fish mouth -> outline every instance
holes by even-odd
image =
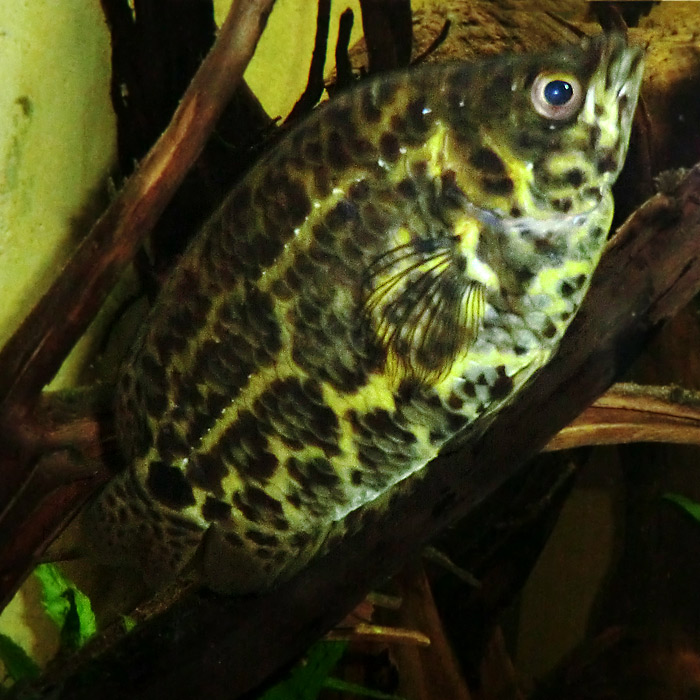
[[[530,217],[521,217],[517,219],[510,217],[504,217],[501,221],[502,229],[520,233],[532,239],[540,241],[549,240],[571,233],[572,230],[583,226],[591,215],[600,207],[598,205],[584,211],[573,214],[556,214],[547,219],[538,219]]]
[[[487,227],[497,233],[516,232],[524,234],[536,240],[545,240],[555,238],[585,224],[586,220],[600,208],[600,202],[587,209],[569,214],[558,212],[549,212],[549,216],[542,219],[524,215],[517,218],[491,210],[482,208],[469,204],[468,213]]]

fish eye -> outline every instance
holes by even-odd
[[[583,92],[579,81],[575,76],[567,74],[560,74],[549,72],[543,72],[536,77],[531,88],[531,100],[535,109],[541,116],[554,120],[565,120],[574,115],[581,105],[583,98]]]

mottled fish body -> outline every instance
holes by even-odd
[[[166,284],[118,381],[116,409],[119,444],[129,465],[88,508],[84,521],[103,558],[142,569],[154,586],[174,577],[200,549],[204,580],[219,591],[239,592],[264,588],[297,570],[317,552],[330,529],[338,530],[347,514],[367,505],[436,456],[443,445],[466,428],[482,425],[550,358],[583,298],[607,237],[613,209],[610,189],[624,162],[641,76],[641,52],[613,34],[539,55],[508,55],[478,62],[424,66],[367,80],[321,107],[260,160],[203,228]]]

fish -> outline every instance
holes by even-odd
[[[227,595],[263,591],[296,573],[340,536],[350,515],[374,507],[411,475],[420,472],[456,437],[482,430],[552,356],[582,302],[607,239],[613,213],[612,187],[624,163],[643,70],[643,52],[618,34],[605,34],[536,54],[508,54],[477,61],[423,65],[368,78],[318,108],[259,159],[200,230],[164,286],[120,372],[115,391],[116,432],[125,467],[84,510],[82,525],[97,560],[139,571],[152,589],[194,570],[204,585]]]

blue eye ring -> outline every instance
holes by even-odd
[[[537,113],[548,119],[557,121],[569,119],[575,115],[583,103],[583,91],[580,83],[576,77],[569,74],[544,71],[535,78],[531,90],[531,101]]]

